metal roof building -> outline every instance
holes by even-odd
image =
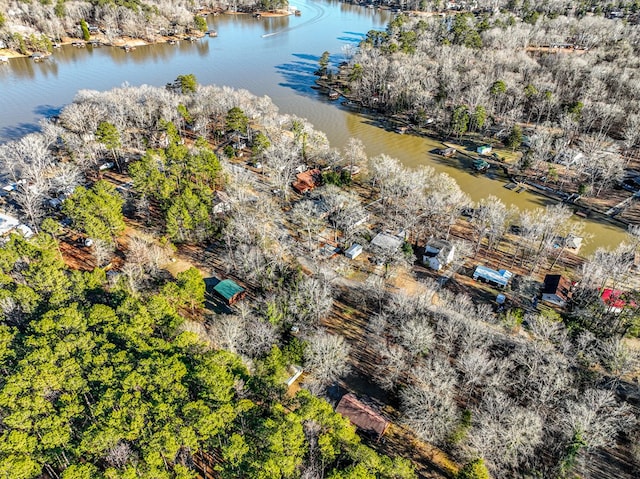
[[[213,288],[216,293],[220,296],[230,305],[241,299],[245,293],[245,289],[240,286],[231,279],[225,279],[217,283]]]

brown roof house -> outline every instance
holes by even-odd
[[[562,307],[566,306],[570,296],[570,292],[572,284],[568,279],[560,275],[553,275],[549,274],[545,276],[543,289],[542,292],[542,300],[556,305]]]
[[[321,174],[320,170],[316,169],[312,169],[296,174],[296,180],[292,184],[293,189],[301,194],[305,193],[314,189],[320,184],[321,180]]]
[[[336,411],[346,418],[359,429],[373,436],[378,440],[384,435],[390,424],[387,420],[369,406],[363,403],[352,394],[348,393],[343,396],[337,406]]]

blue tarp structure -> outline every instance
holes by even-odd
[[[476,267],[473,276],[473,280],[483,279],[486,281],[502,287],[506,287],[510,279],[514,275],[510,271],[502,269],[498,271],[489,268],[481,265]]]

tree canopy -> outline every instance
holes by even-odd
[[[113,185],[101,179],[90,188],[78,187],[72,195],[63,202],[63,211],[72,220],[74,227],[85,233],[90,238],[113,242],[118,234],[124,231],[125,225],[122,212],[123,200],[117,193]]]
[[[178,276],[175,288],[133,296],[124,288],[107,286],[104,270],[82,273],[68,270],[61,262],[53,239],[44,233],[29,242],[15,234],[0,252],[0,303],[0,370],[0,475],[18,479],[33,479],[45,475],[67,479],[155,478],[180,479],[195,478],[199,467],[213,469],[222,478],[242,477],[271,479],[297,477],[309,467],[320,467],[328,477],[351,477],[351,470],[363,471],[366,477],[408,479],[415,477],[405,461],[379,456],[361,443],[352,426],[324,401],[303,390],[285,404],[263,398],[241,360],[231,353],[215,350],[202,343],[194,333],[184,331],[171,294],[176,291],[195,306],[202,306],[204,283],[199,273],[192,269]]]

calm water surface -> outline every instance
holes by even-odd
[[[383,29],[391,14],[335,2],[306,0],[290,3],[301,10],[302,16],[253,19],[250,15],[222,15],[208,18],[210,28],[217,30],[219,35],[215,38],[206,37],[194,43],[181,42],[177,45],[162,44],[140,47],[128,53],[120,49],[106,47],[79,49],[69,46],[56,50],[53,57],[40,64],[24,58],[12,59],[8,65],[0,65],[0,142],[37,130],[38,119],[55,113],[71,101],[79,89],[107,90],[127,82],[132,85],[147,84],[161,86],[182,74],[193,73],[201,84],[227,85],[248,90],[257,95],[269,95],[281,111],[307,118],[320,130],[326,133],[333,146],[341,147],[350,136],[361,138],[370,156],[385,153],[410,166],[429,165],[454,177],[471,198],[476,201],[491,194],[521,208],[531,208],[545,204],[545,199],[528,193],[518,194],[504,188],[502,183],[457,167],[452,161],[442,161],[427,152],[440,145],[430,140],[386,131],[370,120],[353,113],[334,102],[329,102],[312,88],[319,57],[324,50],[330,51],[332,62],[340,63],[349,47],[355,48],[369,29]],[[582,253],[590,253],[598,246],[614,246],[625,239],[625,231],[615,226],[589,221],[586,225],[586,233],[593,236]]]

